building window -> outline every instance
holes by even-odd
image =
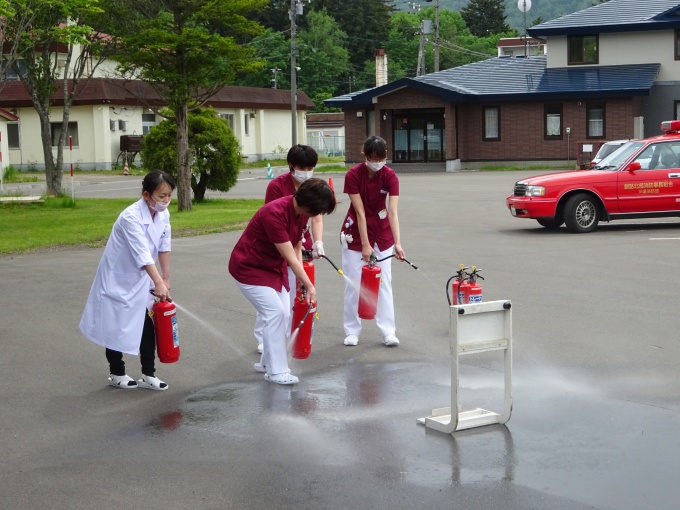
[[[222,119],[226,120],[231,130],[233,131],[234,127],[234,114],[221,114],[219,115]]]
[[[550,104],[544,106],[545,118],[545,139],[562,139],[562,104]]]
[[[68,133],[64,140],[64,146],[69,148],[69,137],[72,137],[73,145],[75,147],[79,145],[78,132],[78,127],[77,122],[68,122]],[[55,147],[56,146],[60,136],[62,127],[62,123],[61,122],[57,123],[51,123],[52,146]]]
[[[156,117],[154,113],[142,113],[142,134],[145,135],[149,133],[150,129],[156,125]]]
[[[605,128],[605,108],[604,104],[587,104],[587,138],[604,138]]]
[[[676,120],[680,119],[680,101],[675,101],[674,104],[674,115],[673,119]]]
[[[680,60],[680,30],[675,30],[675,60]]]
[[[9,149],[20,149],[19,123],[8,123],[7,125],[8,145]]]
[[[16,60],[15,64],[6,69],[5,79],[8,81],[18,81],[20,78],[20,76],[27,77],[27,66],[25,60]]]
[[[248,113],[244,114],[244,132],[245,136],[249,136],[249,122],[250,118]]]
[[[500,106],[494,106],[492,107],[485,107],[483,110],[483,140],[500,140],[500,133],[499,129],[500,123]]]
[[[598,47],[598,35],[591,35],[589,36],[572,36],[568,37],[568,62],[570,65],[591,64],[597,64],[599,60]]]

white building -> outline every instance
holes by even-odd
[[[70,110],[69,131],[73,146],[72,152],[67,141],[63,160],[81,169],[109,170],[117,163],[122,165],[125,146],[121,147],[121,137],[138,137],[144,135],[153,126],[163,120],[148,105],[163,106],[149,91],[148,86],[142,82],[129,82],[123,87],[123,81],[104,78],[93,78],[83,84]],[[241,146],[244,159],[254,161],[271,158],[289,149],[292,140],[291,95],[289,90],[242,87],[225,87],[207,102],[205,106],[211,106],[228,122]],[[3,162],[21,170],[44,169],[43,150],[40,135],[40,122],[28,92],[19,80],[0,83],[0,108],[6,110],[13,117],[6,120],[7,156]],[[304,92],[297,92],[297,137],[301,144],[306,140],[306,111],[315,106]],[[63,97],[57,92],[51,113],[53,145],[58,139],[62,125]],[[147,104],[138,97],[145,97]],[[130,159],[136,154],[128,153]]]

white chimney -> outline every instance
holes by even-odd
[[[379,49],[375,51],[376,67],[376,86],[380,86],[388,84],[388,75],[387,56],[384,49]]]

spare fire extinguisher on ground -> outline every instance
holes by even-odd
[[[446,284],[446,293],[449,306],[482,302],[482,286],[478,283],[478,279],[484,279],[479,273],[480,269],[475,266],[467,267],[462,263],[459,269],[454,276],[450,277]],[[449,297],[449,283],[454,279],[451,289],[451,297]]]
[[[465,291],[464,303],[482,303],[482,288],[481,284],[476,281],[479,279],[484,279],[479,273],[480,269],[472,265],[470,273],[468,277],[468,285]]]
[[[176,307],[170,298],[165,301],[156,300],[152,309],[152,317],[154,324],[157,351],[159,360],[163,363],[173,363],[178,361],[180,356],[179,338],[178,333]],[[151,290],[152,295],[155,291]]]
[[[461,264],[458,271],[448,279],[445,286],[445,290],[449,306],[462,304],[464,289],[468,285],[466,280],[468,276],[467,270],[470,269]],[[449,283],[454,279],[451,289],[451,296],[449,296]]]
[[[291,338],[293,342],[291,349],[293,358],[298,359],[306,359],[311,352],[312,338],[314,322],[316,318],[316,303],[307,304],[305,300],[306,294],[306,288],[302,285],[298,285],[292,311],[291,332]],[[313,285],[315,282],[315,270],[314,265],[311,259],[311,252],[303,251],[303,269]],[[294,339],[292,335],[296,335]]]

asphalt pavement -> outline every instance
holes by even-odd
[[[301,383],[289,388],[268,383],[251,367],[258,359],[253,333],[254,311],[227,273],[228,258],[240,231],[173,240],[171,290],[178,307],[181,359],[176,364],[157,364],[157,375],[169,384],[168,392],[109,388],[104,351],[81,336],[77,326],[103,249],[53,251],[0,258],[0,403],[0,507],[4,509],[342,509],[410,509],[605,510],[676,509],[680,498],[680,394],[677,297],[680,219],[603,224],[595,233],[579,235],[543,230],[535,221],[512,218],[503,204],[515,181],[529,172],[463,172],[402,175],[399,211],[405,256],[420,269],[393,262],[398,348],[384,348],[374,323],[366,320],[358,347],[342,345],[342,280],[326,261],[315,262],[319,311],[310,358],[290,362]],[[448,435],[424,428],[417,420],[450,403],[452,386],[448,307],[444,284],[461,263],[482,267],[484,300],[511,300],[513,318],[512,416],[505,426],[494,425]],[[463,409],[502,407],[503,354],[493,352],[462,357],[459,392]],[[73,182],[76,196],[140,196],[141,177],[112,177]],[[330,174],[340,201],[334,214],[324,218],[326,255],[340,265],[339,227],[348,206],[342,174]],[[268,181],[263,172],[252,171],[224,196],[262,198]],[[139,378],[138,357],[126,356],[129,375]]]

